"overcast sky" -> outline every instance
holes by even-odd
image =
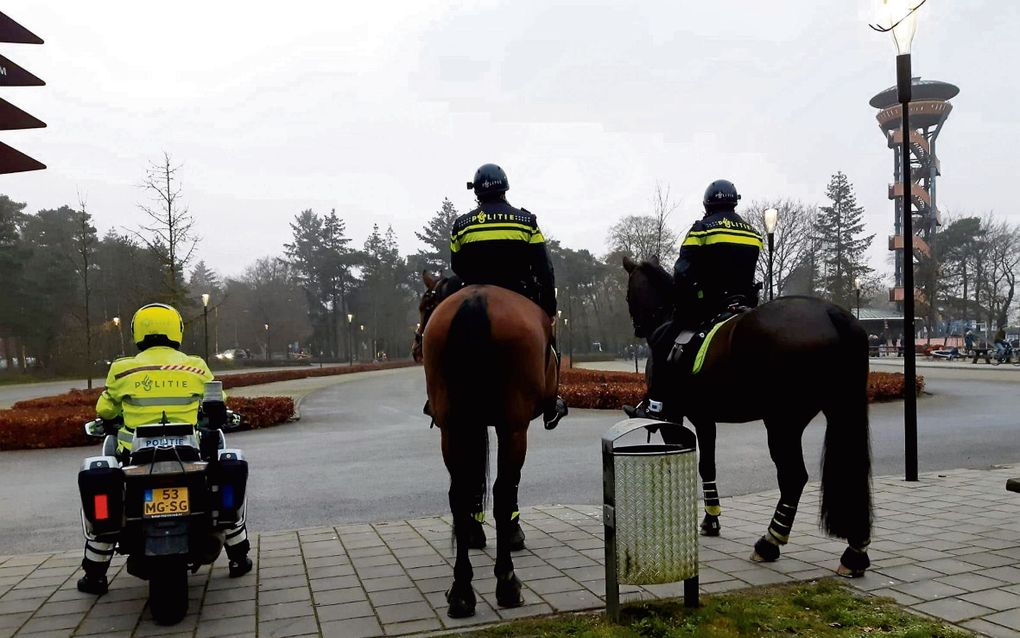
[[[46,171],[0,176],[0,192],[27,203],[30,211],[76,202],[81,191],[101,230],[139,225],[140,183],[147,163],[166,151],[182,164],[183,191],[203,238],[199,255],[221,274],[237,274],[257,256],[281,253],[290,221],[301,209],[338,210],[359,247],[375,223],[393,226],[406,253],[419,248],[413,234],[448,195],[462,211],[473,205],[464,185],[481,162],[499,162],[510,174],[510,202],[536,212],[545,232],[572,247],[604,253],[607,228],[624,214],[646,213],[656,181],[669,184],[682,206],[673,224],[682,232],[696,216],[706,183],[723,176],[735,182],[746,201],[780,195],[821,203],[830,174],[843,169],[855,185],[875,239],[873,265],[886,269],[885,236],[892,233],[892,204],[885,198],[893,161],[867,100],[895,82],[892,38],[868,30],[871,0],[774,0],[557,2],[521,0],[375,2],[131,1],[8,0],[3,10],[47,41],[43,46],[3,44],[0,52],[48,82],[46,87],[5,88],[0,95],[48,123],[46,130],[4,132],[2,140],[48,165]],[[1020,221],[1015,204],[1017,128],[1015,66],[1020,57],[1020,2],[928,0],[914,44],[914,75],[951,82],[962,88],[940,139],[939,207],[945,212],[1002,213]]]

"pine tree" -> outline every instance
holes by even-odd
[[[863,279],[874,270],[865,263],[865,254],[875,235],[864,235],[863,209],[857,204],[853,186],[844,173],[838,172],[832,176],[827,188],[826,195],[831,205],[820,207],[815,224],[815,231],[822,245],[822,288],[826,297],[846,307],[851,307],[854,293],[854,280],[858,277]]]
[[[190,292],[197,298],[202,294],[208,294],[215,295],[221,286],[217,276],[206,264],[204,260],[200,260],[193,268],[190,276],[189,285]]]
[[[420,232],[415,232],[415,236],[427,245],[427,249],[420,249],[416,255],[422,268],[437,273],[450,270],[450,240],[452,227],[459,213],[452,203],[448,198],[444,198],[440,210],[436,211]]]

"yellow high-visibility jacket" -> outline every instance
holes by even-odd
[[[165,413],[169,422],[196,424],[198,411],[204,395],[204,383],[215,379],[202,357],[188,355],[170,347],[157,346],[148,348],[135,356],[118,359],[111,364],[105,388],[96,405],[97,414],[104,419],[113,419],[123,414],[124,425],[118,433],[118,451],[130,450],[135,426],[159,423]]]

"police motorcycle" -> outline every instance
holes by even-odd
[[[227,448],[224,432],[239,428],[242,419],[226,409],[220,382],[208,382],[198,424],[165,422],[135,427],[130,453],[117,454],[117,423],[99,419],[85,424],[86,435],[104,439],[101,455],[85,458],[78,476],[82,507],[81,517],[86,536],[101,542],[116,543],[116,551],[127,556],[127,572],[149,582],[149,609],[158,624],[176,624],[188,613],[188,574],[214,562],[222,550],[225,531],[243,522],[248,467],[241,450]]]

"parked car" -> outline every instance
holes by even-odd
[[[226,350],[215,355],[216,359],[223,361],[244,360],[252,359],[250,352],[248,350],[240,348],[235,348]]]

